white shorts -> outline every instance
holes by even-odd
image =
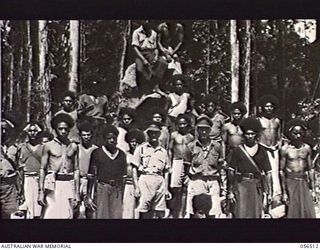
[[[190,214],[194,214],[192,202],[194,196],[202,194],[207,194],[211,196],[212,204],[212,206],[209,212],[209,216],[210,215],[220,216],[222,213],[221,207],[220,192],[220,188],[219,184],[217,180],[209,180],[205,181],[200,179],[198,180],[190,180],[188,186],[187,202],[186,207],[186,212]]]

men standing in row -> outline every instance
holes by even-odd
[[[27,213],[27,218],[30,219],[36,218],[40,218],[42,207],[38,203],[39,174],[40,170],[43,146],[38,135],[42,131],[40,127],[37,123],[30,123],[24,128],[24,132],[26,132],[28,137],[28,141],[22,144],[20,148],[19,161],[19,167],[23,169],[24,173],[24,188],[25,202],[25,206]]]
[[[76,143],[72,142],[68,139],[69,131],[75,125],[73,120],[68,114],[59,114],[53,118],[51,124],[57,135],[53,140],[45,144],[44,146],[41,163],[39,186],[39,204],[45,206],[44,219],[73,219],[73,210],[78,204],[80,200],[79,191],[79,175],[78,156],[78,148]]]

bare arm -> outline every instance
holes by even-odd
[[[45,206],[46,205],[44,199],[44,184],[47,167],[47,163],[48,164],[50,150],[49,149],[45,144],[42,153],[40,170],[39,181],[39,186],[38,203],[43,206]]]
[[[171,133],[169,144],[168,152],[169,158],[169,160],[172,164],[173,158],[173,156],[174,152],[173,154],[174,139],[174,133]]]
[[[310,184],[313,194],[315,191],[315,174],[314,167],[312,165],[312,157],[311,159],[312,150],[310,146],[306,146],[308,147],[307,163],[307,167],[309,170],[310,179],[310,183],[311,185]]]
[[[284,170],[285,172],[286,162],[286,151],[285,146],[281,148],[280,155],[280,169],[279,173],[280,179],[281,189],[282,187],[283,198],[282,196],[283,201],[288,202],[288,195],[286,189],[286,180]]]
[[[79,154],[78,147],[76,146],[74,166],[74,173],[75,187],[76,197],[75,197],[77,201],[80,201],[80,179],[79,162]]]

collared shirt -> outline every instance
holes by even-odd
[[[79,166],[75,166],[74,162],[76,154],[75,150],[75,143],[71,143],[68,145],[66,145],[61,142],[56,138],[55,138],[51,141],[46,143],[45,146],[50,149],[49,161],[48,170],[64,173],[70,173],[77,169],[78,169]]]
[[[153,50],[157,48],[157,33],[153,30],[152,29],[151,34],[148,38],[143,28],[143,26],[141,26],[133,32],[132,41],[132,45],[135,46],[139,47],[142,50],[149,49],[153,49]]]
[[[8,146],[4,145],[1,145],[1,155],[0,162],[1,160],[0,169],[0,176],[3,177],[7,177],[16,171],[15,166],[12,164],[17,162],[18,147],[14,144]]]
[[[204,146],[199,142],[201,141],[196,140],[196,141],[189,143],[188,146],[189,149],[191,154],[191,163],[190,174],[200,174],[204,176],[209,176],[216,175],[218,172],[218,161],[220,157],[222,154],[221,144],[217,142],[213,141],[212,140],[208,146]]]
[[[43,145],[39,144],[33,146],[28,142],[26,142],[21,145],[19,157],[19,167],[21,167],[27,172],[35,172],[39,173],[40,169],[41,161],[41,157],[43,149]]]
[[[139,169],[142,173],[147,174],[161,175],[169,169],[169,160],[167,151],[161,146],[157,146],[155,149],[150,143],[146,142],[141,145],[137,147],[134,153],[134,156],[139,164]]]

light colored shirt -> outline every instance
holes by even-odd
[[[133,32],[132,41],[132,45],[135,46],[139,47],[141,50],[150,49],[156,49],[157,47],[157,33],[153,30],[152,29],[151,34],[148,38],[143,28],[143,26],[141,26]]]
[[[139,166],[138,168],[143,174],[162,175],[167,171],[169,170],[169,160],[167,151],[161,146],[155,147],[157,148],[152,147],[150,143],[146,142],[141,145],[137,147],[134,153],[134,157],[136,158],[136,163],[137,161]]]

